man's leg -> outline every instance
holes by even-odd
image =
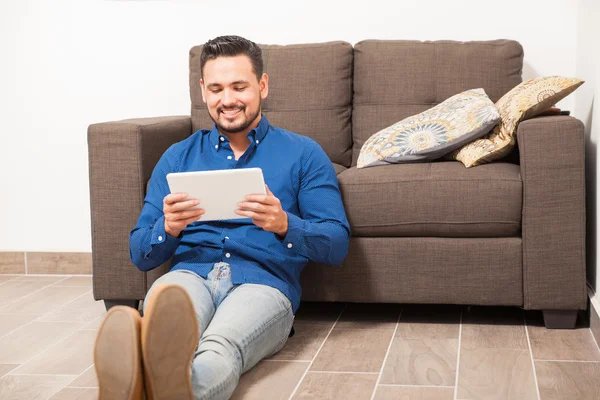
[[[233,289],[219,306],[208,328],[204,331],[194,358],[192,372],[192,385],[196,399],[229,399],[238,383],[241,374],[249,370],[262,359],[278,352],[286,343],[294,318],[291,303],[279,290],[264,285],[244,284]]]
[[[205,331],[215,313],[215,309],[211,294],[207,287],[206,280],[193,272],[185,270],[176,270],[167,273],[156,280],[147,293],[143,303],[143,313],[145,314],[152,294],[158,285],[163,284],[175,284],[183,287],[190,297],[196,314],[201,335]]]
[[[205,330],[213,314],[215,308],[204,278],[188,271],[172,271],[157,280],[146,296],[141,333],[141,347],[143,355],[144,376],[147,398],[153,400],[192,400],[194,396],[191,383],[191,362],[199,342],[199,333]]]

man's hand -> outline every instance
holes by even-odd
[[[190,210],[190,208],[199,204],[199,201],[195,199],[186,200],[188,196],[187,193],[174,193],[166,196],[163,200],[163,212],[165,216],[164,228],[166,233],[173,237],[178,237],[180,233],[184,230],[187,225],[199,219],[199,217],[205,213],[205,210],[201,208]]]
[[[288,217],[286,212],[282,209],[280,201],[269,189],[265,184],[267,195],[250,195],[246,196],[246,201],[238,203],[239,208],[236,213],[242,216],[252,218],[253,223],[267,231],[273,232],[283,237],[287,234],[288,226]]]

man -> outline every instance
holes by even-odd
[[[150,399],[226,399],[231,396],[242,374],[266,357],[274,355],[285,345],[299,304],[301,292],[299,277],[308,260],[340,265],[347,253],[350,230],[345,214],[333,166],[320,146],[311,139],[272,126],[262,114],[261,101],[268,96],[268,76],[264,74],[261,49],[254,43],[238,36],[225,36],[208,41],[203,48],[200,83],[203,99],[215,124],[212,130],[201,130],[166,150],[153,171],[141,215],[130,236],[131,259],[140,270],[148,271],[171,259],[172,269],[153,284],[144,301],[144,317],[128,307],[112,307],[100,328],[95,351],[95,360],[101,399],[140,399],[144,394]],[[251,195],[238,206],[240,220],[202,222],[203,209],[189,210],[199,202],[182,193],[169,193],[166,174],[172,172],[241,168],[262,167],[267,186],[265,195]]]

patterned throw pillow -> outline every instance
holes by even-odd
[[[404,119],[372,135],[361,148],[357,164],[357,168],[394,163],[398,163],[435,160],[471,141],[487,134],[500,120],[500,116],[496,108],[483,89],[472,89],[453,96],[436,106],[421,113]]]
[[[474,141],[453,152],[447,158],[461,161],[467,168],[497,160],[507,155],[513,150],[515,143],[515,135],[518,124],[522,121],[543,112],[548,109],[578,88],[584,82],[576,78],[566,78],[558,76],[549,76],[531,79],[521,83],[502,97],[496,104],[502,119],[501,123],[486,137]]]

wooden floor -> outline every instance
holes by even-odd
[[[242,377],[233,399],[430,399],[434,400],[455,399],[467,400],[486,399],[600,399],[600,351],[588,327],[581,326],[573,330],[545,330],[539,312],[525,312],[516,308],[440,306],[328,304],[306,303],[301,306],[294,325],[296,332],[284,349],[273,358],[262,362]],[[90,276],[0,276],[0,400],[21,399],[96,399],[98,392],[92,356],[93,346],[98,327],[105,313],[103,303],[92,300]]]

